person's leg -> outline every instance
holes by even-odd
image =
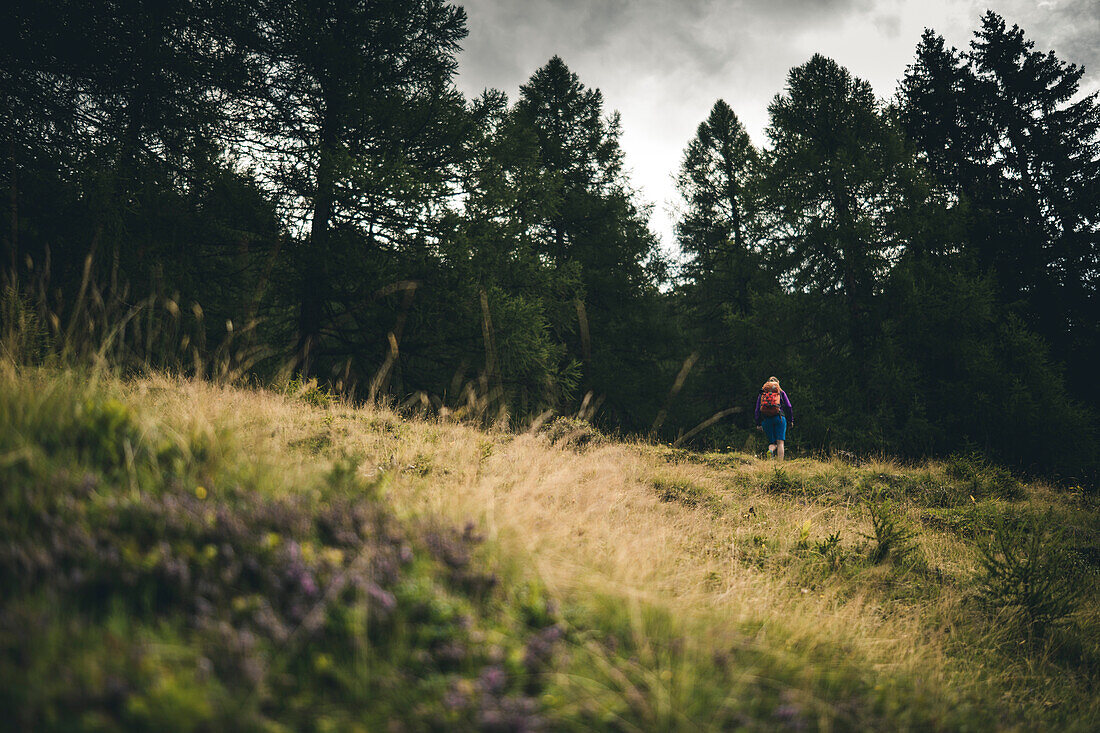
[[[774,430],[774,437],[777,448],[776,452],[777,458],[781,463],[784,459],[784,449],[786,426],[786,417],[781,415],[776,418],[776,423]]]
[[[769,417],[762,420],[762,425],[768,444],[768,457],[774,454],[776,447],[776,439],[777,437],[775,433],[776,421],[774,417]]]

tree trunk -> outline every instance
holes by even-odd
[[[11,178],[10,185],[10,231],[9,252],[9,267],[6,276],[7,284],[16,290],[18,281],[17,273],[18,259],[18,189],[16,151],[15,143],[13,139],[10,149]]]
[[[335,158],[339,141],[337,127],[331,107],[327,107],[322,129],[317,178],[309,243],[299,262],[300,276],[298,342],[297,349],[298,367],[303,376],[311,376],[319,347],[324,315],[324,291],[327,285],[325,275],[329,251],[329,224],[333,210],[335,191]]]

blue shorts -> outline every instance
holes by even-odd
[[[786,418],[783,414],[776,416],[763,418],[762,422],[762,426],[769,444],[775,443],[776,441],[785,440],[786,426]]]

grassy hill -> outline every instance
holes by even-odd
[[[1026,482],[974,455],[909,467],[886,460],[796,458],[780,466],[741,452],[698,453],[642,442],[609,441],[581,423],[562,420],[519,434],[372,407],[352,407],[300,385],[283,393],[154,376],[126,381],[96,373],[2,368],[0,374],[0,708],[8,711],[0,727],[31,730],[375,730],[1003,728],[1088,730],[1100,727],[1100,513],[1095,491]]]

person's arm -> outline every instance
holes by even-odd
[[[754,417],[754,421],[757,426],[761,425],[760,407],[761,395],[762,394],[758,394],[755,402]]]
[[[781,408],[786,414],[789,425],[793,427],[793,407],[785,391],[781,391]]]

